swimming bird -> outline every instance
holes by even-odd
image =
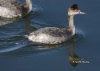
[[[50,27],[41,28],[35,31],[34,31],[28,35],[25,35],[29,40],[34,42],[46,44],[58,44],[66,41],[70,38],[75,35],[75,31],[74,20],[73,21],[74,15],[79,14],[85,14],[85,13],[80,11],[77,4],[76,3],[72,5],[71,5],[68,10],[68,14],[69,26],[68,28],[64,28]]]
[[[29,13],[32,9],[32,5],[31,0],[26,0],[26,4],[22,4],[19,2],[15,0],[0,0],[0,16],[6,18],[10,18],[21,17]]]

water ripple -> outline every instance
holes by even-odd
[[[19,21],[11,23],[12,24],[5,25],[5,24],[1,22],[3,20],[0,20],[0,53],[7,53],[7,54],[11,52],[14,53],[21,54],[19,53],[23,54],[27,53],[25,54],[36,52],[36,53],[39,52],[46,50],[49,50],[57,48],[66,46],[69,42],[65,42],[57,45],[42,45],[38,44],[28,41],[29,40],[25,38],[24,35],[28,32],[35,30],[35,26],[36,28],[40,28],[48,26],[48,27],[52,26],[56,27],[55,26],[59,26],[64,27],[59,24],[57,25],[56,24],[54,25],[52,21],[48,21],[36,19],[35,21],[34,17],[38,16],[41,12],[42,11],[44,10],[39,6],[35,4],[33,4],[33,8],[32,11],[33,9],[32,13],[31,13],[26,16],[25,16],[24,20],[20,19]],[[81,31],[77,29],[76,30],[76,36],[75,34],[76,41],[74,42],[78,42],[84,38],[84,33]],[[6,23],[8,22],[9,24],[8,20]],[[4,23],[4,20],[3,21]]]

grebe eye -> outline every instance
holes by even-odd
[[[74,10],[74,12],[78,12],[80,10]]]

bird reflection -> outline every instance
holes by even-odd
[[[70,63],[73,67],[76,67],[78,65],[79,61],[85,60],[86,59],[79,57],[76,53],[75,55],[74,49],[75,39],[75,35],[70,41],[70,45],[68,55],[68,59]]]
[[[19,18],[11,18],[13,19],[4,18],[0,17],[0,26],[1,26],[12,23],[19,20]]]
[[[32,31],[36,30],[36,28],[35,27],[30,25],[31,24],[30,21],[32,17],[33,19],[32,15],[35,13],[31,12],[25,16],[24,17],[25,26],[23,28],[24,32],[29,33]]]
[[[23,55],[27,56],[24,54],[30,54],[43,52],[48,50],[52,50],[53,48],[53,50],[57,48],[64,47],[67,45],[67,42],[65,42],[61,44],[54,45],[50,45],[36,44],[31,42],[27,43],[29,42],[27,42],[23,43],[23,44],[16,47],[11,47],[14,49],[6,49],[7,52],[3,54],[10,55],[14,55],[12,56],[19,55]],[[68,52],[68,59],[70,64],[74,67],[76,67],[78,65],[79,61],[85,60],[86,59],[79,57],[76,53],[75,55],[74,49],[74,45],[77,40],[76,38],[75,40],[75,35],[73,38],[72,36],[72,40],[71,38],[68,42],[70,42],[70,44]],[[30,19],[31,21],[31,17],[29,17],[33,14],[31,13],[30,13],[24,17],[25,23],[25,27],[24,25],[23,30],[27,33],[31,33],[29,32],[33,31],[37,29],[33,26],[31,26]],[[7,22],[5,21],[0,21],[1,24],[1,22],[8,23],[8,20]],[[81,37],[79,36],[77,37],[81,39]],[[20,48],[17,47],[21,46],[20,47]]]

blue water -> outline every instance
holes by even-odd
[[[54,1],[46,0],[32,0],[33,7],[32,12],[23,18],[19,19],[6,19],[0,18],[0,71],[44,71],[96,71],[100,70],[99,65],[100,67],[100,63],[99,50],[100,50],[99,45],[99,35],[100,37],[99,29],[100,31],[99,25],[100,27],[99,20],[99,14],[100,10],[99,9],[100,5],[100,1],[98,0],[95,1],[91,0],[78,1],[74,0],[52,0]],[[55,27],[68,27],[68,23],[67,16],[68,7],[73,3],[77,3],[79,6],[80,10],[86,13],[85,15],[76,15],[75,17],[76,35],[70,40],[64,43],[56,45],[42,45],[38,44],[28,41],[28,39],[23,36],[27,34],[28,34],[40,28],[46,27],[46,26],[50,27],[54,26]],[[25,1],[23,0],[19,0],[20,2],[25,3]]]

